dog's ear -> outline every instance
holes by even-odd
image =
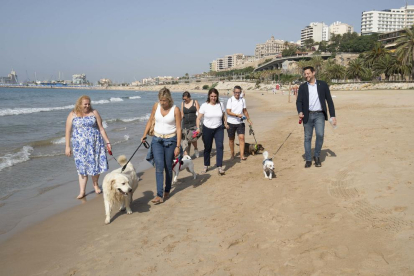
[[[113,186],[115,183],[116,182],[115,179],[112,179],[110,183],[110,188],[112,191],[113,187]]]

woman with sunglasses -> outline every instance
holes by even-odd
[[[181,105],[182,126],[183,134],[183,138],[181,139],[185,139],[188,141],[188,145],[186,149],[184,149],[184,155],[190,154],[191,144],[194,146],[194,154],[197,159],[199,155],[197,145],[197,138],[192,138],[192,132],[196,130],[196,124],[197,114],[200,108],[199,104],[197,100],[192,100],[189,92],[185,91],[182,96],[183,101]]]
[[[216,165],[218,170],[218,174],[221,175],[226,174],[222,168],[223,154],[224,148],[223,144],[224,138],[224,127],[228,128],[226,115],[224,106],[220,103],[219,98],[219,93],[216,88],[211,88],[208,93],[208,97],[206,103],[203,103],[200,107],[196,122],[197,128],[198,133],[199,131],[201,118],[204,117],[202,136],[204,144],[204,170],[200,173],[206,173],[210,164],[210,155],[212,147],[213,139],[215,140],[216,148]]]

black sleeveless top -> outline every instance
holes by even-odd
[[[183,115],[184,113],[183,122],[183,128],[189,129],[196,126],[196,122],[197,114],[196,116],[197,109],[195,105],[195,100],[193,100],[193,103],[191,107],[186,109],[184,101],[183,103]]]

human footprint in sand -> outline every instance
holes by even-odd
[[[77,100],[74,108],[68,115],[66,123],[66,131],[65,140],[66,146],[65,153],[68,157],[72,155],[72,151],[70,147],[70,136],[72,141],[73,154],[79,178],[80,194],[76,197],[79,199],[84,198],[86,194],[85,192],[88,179],[88,175],[92,175],[93,184],[96,194],[100,194],[101,190],[98,184],[100,174],[108,170],[108,165],[105,148],[105,142],[108,150],[111,150],[111,146],[104,128],[102,124],[102,120],[97,110],[93,109],[91,105],[91,101],[88,96],[84,95]]]

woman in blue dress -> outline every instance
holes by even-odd
[[[102,120],[97,110],[93,109],[91,105],[91,101],[88,96],[84,95],[78,99],[74,108],[68,115],[66,123],[66,133],[65,138],[66,144],[65,155],[70,156],[73,154],[79,178],[80,193],[77,198],[80,199],[86,196],[85,191],[88,179],[88,175],[92,176],[95,193],[100,194],[101,190],[98,184],[99,175],[108,170],[108,164],[106,155],[105,144],[110,151],[111,146],[104,128],[102,125]],[[71,138],[73,151],[70,147],[70,136]]]

